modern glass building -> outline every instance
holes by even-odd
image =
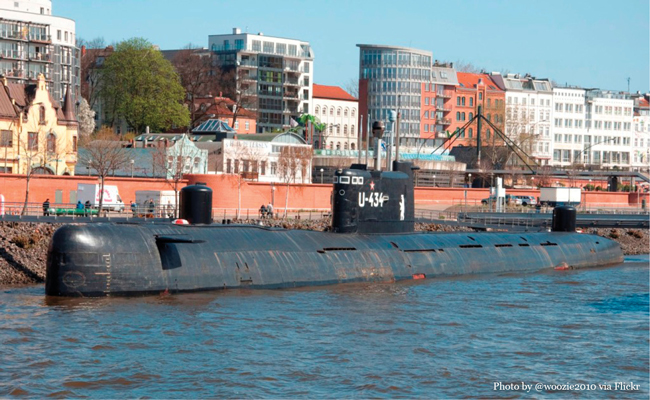
[[[47,89],[56,101],[62,102],[68,87],[72,89],[71,94],[75,104],[80,95],[80,73],[79,50],[76,46],[75,21],[65,18],[52,16],[52,0],[0,0],[0,75],[5,76],[10,83],[36,83],[39,73],[44,75]]]
[[[421,130],[421,115],[422,93],[423,83],[431,81],[432,57],[432,52],[409,48],[392,46],[357,44],[360,50],[359,75],[359,102],[360,112],[364,117],[364,133],[367,128],[367,117],[372,121],[379,120],[387,122],[390,110],[397,110],[401,111],[400,137],[419,137]]]

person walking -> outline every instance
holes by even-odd
[[[148,207],[148,213],[150,218],[154,218],[155,217],[154,212],[155,214],[155,204],[152,198],[149,202]]]
[[[265,205],[263,204],[260,208],[259,213],[260,211],[260,218],[264,219],[266,217],[267,213],[267,209]]]
[[[49,208],[50,210],[50,205],[49,198],[47,198],[44,202],[42,206],[43,210],[43,214],[44,216],[48,216],[50,215]]]
[[[132,200],[130,205],[133,216],[134,217],[138,216],[137,215],[137,203],[133,201]]]
[[[270,203],[269,203],[266,208],[267,215],[269,218],[273,218],[273,205]]]

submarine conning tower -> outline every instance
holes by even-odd
[[[342,233],[409,233],[414,232],[414,199],[413,170],[418,168],[411,163],[403,161],[393,161],[393,171],[368,171],[365,164],[355,164],[350,168],[337,171],[334,177],[334,186],[332,194],[332,231]]]

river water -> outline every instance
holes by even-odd
[[[647,256],[630,256],[622,266],[582,271],[555,271],[524,275],[496,275],[390,284],[355,284],[282,291],[234,291],[140,298],[86,299],[45,299],[43,285],[0,290],[0,397],[107,398],[409,398],[524,397],[649,398],[649,269]],[[593,385],[564,390],[561,386],[536,389],[535,385]],[[529,393],[522,391],[522,383],[533,385]],[[638,385],[622,389],[616,382]]]

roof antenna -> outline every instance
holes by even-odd
[[[627,78],[628,88],[628,95],[630,92],[630,82],[631,78],[629,77]]]

